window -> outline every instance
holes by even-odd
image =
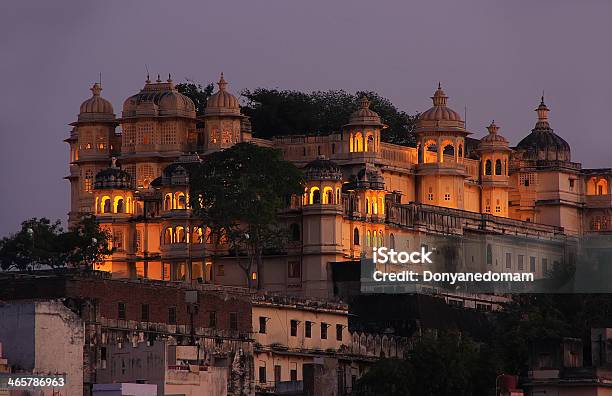
[[[536,258],[532,256],[531,258],[530,256],[530,272],[535,273],[536,271]]]
[[[217,321],[216,312],[217,311],[210,311],[209,314],[209,327],[212,328],[216,328]]]
[[[177,314],[176,307],[169,307],[168,310],[168,320],[169,324],[176,324],[177,320]]]
[[[336,340],[338,341],[342,341],[343,335],[343,325],[339,324],[336,324]]]
[[[492,164],[491,160],[486,160],[485,165],[485,175],[491,175],[492,173]]]
[[[218,267],[218,274],[216,275],[220,276],[224,276],[225,275],[224,272],[224,264],[219,264]]]
[[[290,380],[293,381],[297,381],[297,363],[291,363],[290,374]]]
[[[394,234],[390,234],[389,243],[390,250],[391,249],[395,249],[395,239]]]
[[[444,196],[444,200],[446,201],[450,201],[451,197],[449,193],[445,193]]]
[[[121,320],[125,320],[126,318],[126,304],[123,302],[119,302],[118,305],[118,318]]]
[[[522,255],[518,255],[518,269],[519,271],[523,271],[524,269],[524,256]]]
[[[490,304],[476,303],[476,309],[480,311],[491,311],[491,306]]]
[[[298,320],[291,320],[290,323],[290,334],[292,337],[296,337],[297,335]]]
[[[123,251],[123,235],[122,231],[117,230],[113,232],[113,248],[114,248],[118,251]]]
[[[141,320],[146,322],[150,320],[149,311],[149,304],[142,304],[141,307]]]
[[[87,170],[85,173],[84,184],[84,188],[85,192],[91,193],[92,192],[93,182],[93,174],[91,170]]]
[[[311,338],[312,334],[312,322],[310,321],[305,321],[305,337],[307,338]]]
[[[276,383],[281,382],[282,378],[281,377],[281,366],[279,365],[275,365],[274,368],[274,382]]]
[[[449,297],[448,302],[448,303],[450,306],[457,307],[463,307],[464,305],[463,301],[462,300],[454,299],[450,299]]]
[[[502,173],[502,164],[500,159],[497,159],[495,163],[495,175],[501,175]]]
[[[511,269],[512,267],[512,258],[511,253],[506,253],[505,258],[506,256],[506,269]]]
[[[569,189],[572,190],[574,189],[574,179],[569,179]]]
[[[229,322],[230,330],[234,330],[234,331],[238,330],[238,313],[236,312],[230,312],[229,317]]]
[[[290,225],[290,229],[291,241],[300,241],[301,237],[300,236],[300,228],[298,224],[294,223]]]
[[[260,316],[259,319],[259,333],[262,334],[266,334],[266,328],[267,318],[265,317]]]
[[[353,237],[353,241],[354,245],[359,246],[360,244],[360,239],[359,232],[358,228],[354,228]]]
[[[262,384],[266,383],[266,369],[265,365],[259,367],[259,383],[263,383]]]
[[[548,263],[546,258],[542,258],[542,274],[545,275],[548,273]]]
[[[291,261],[289,262],[288,263],[288,277],[291,278],[301,278],[301,265],[300,261]]]
[[[429,201],[433,201],[434,197],[433,193],[428,193],[428,196],[427,197]]]
[[[492,248],[491,244],[487,244],[486,251],[486,262],[488,265],[492,265]]]
[[[322,322],[321,325],[321,339],[327,339],[327,330],[329,325],[326,323]]]

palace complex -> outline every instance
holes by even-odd
[[[222,75],[216,92],[209,98],[203,116],[198,117],[192,100],[178,92],[172,80],[147,81],[140,91],[126,99],[118,118],[111,103],[102,97],[100,84],[93,84],[91,97],[83,102],[69,138],[71,199],[69,221],[72,225],[84,214],[92,212],[112,235],[114,254],[95,266],[117,278],[145,278],[178,282],[244,286],[246,275],[226,246],[210,238],[204,226],[192,216],[189,204],[189,165],[206,160],[206,155],[244,141],[281,150],[285,159],[303,169],[306,180],[305,193],[279,214],[290,239],[284,252],[266,256],[260,272],[249,275],[267,290],[305,296],[332,297],[332,275],[335,264],[356,265],[361,257],[371,255],[373,247],[384,246],[401,250],[435,249],[436,259],[456,269],[531,272],[542,278],[555,264],[574,259],[571,246],[578,237],[608,231],[612,201],[609,183],[612,169],[587,169],[572,161],[569,144],[552,130],[543,96],[536,110],[537,116],[534,128],[513,148],[493,121],[484,131],[468,131],[459,113],[449,108],[447,95],[439,85],[432,98],[432,107],[419,115],[416,131],[416,147],[401,146],[381,141],[385,120],[371,109],[365,96],[341,130],[326,136],[279,136],[267,141],[252,136],[249,119],[242,114],[239,103]],[[440,248],[451,240],[459,241],[452,249]]]

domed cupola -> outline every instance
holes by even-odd
[[[102,90],[101,86],[96,82],[90,89],[93,96],[86,100],[81,104],[78,119],[79,122],[93,122],[106,121],[115,122],[115,114],[111,103],[100,95]]]
[[[116,166],[115,158],[113,158],[111,166],[98,172],[95,177],[94,188],[96,190],[132,190],[132,183],[131,176],[125,171]]]
[[[538,115],[538,120],[534,128],[531,133],[521,140],[515,148],[520,153],[522,160],[531,160],[535,161],[539,160],[550,161],[571,161],[571,152],[569,144],[562,138],[553,132],[548,121],[548,114],[549,110],[544,102],[544,97],[542,96],[540,105],[535,110]]]
[[[304,167],[305,180],[342,180],[342,173],[338,165],[334,162],[328,159],[323,156],[319,156],[317,159],[310,162]]]
[[[189,186],[189,175],[193,168],[201,162],[201,158],[195,153],[191,154],[182,154],[179,158],[164,169],[160,180],[156,179],[153,184],[168,186],[169,185],[180,185]]]
[[[370,109],[370,102],[365,95],[360,97],[358,104],[359,108],[354,112],[351,115],[349,119],[349,123],[344,126],[366,126],[383,127],[384,125],[381,121],[380,115],[374,111]]]
[[[498,133],[499,127],[495,123],[495,121],[491,121],[493,122],[487,127],[489,133],[481,139],[478,147],[480,151],[481,150],[489,149],[492,150],[498,150],[502,149],[509,150],[509,143],[507,139]]]
[[[465,127],[464,121],[461,118],[460,114],[447,106],[448,98],[442,88],[439,82],[438,88],[431,98],[434,106],[419,115],[419,124],[423,126],[427,126],[433,123],[438,126],[453,126],[461,128]]]
[[[196,118],[195,106],[192,100],[178,91],[175,86],[170,76],[166,82],[162,82],[158,74],[157,81],[153,83],[147,78],[145,85],[140,92],[126,99],[123,106],[123,117],[128,118],[142,116],[168,116],[192,118]]]
[[[227,86],[228,84],[225,80],[222,72],[218,84],[217,82],[219,88],[217,92],[212,95],[207,101],[207,102],[204,114],[207,116],[233,116],[231,115],[242,117],[238,100],[235,96],[227,91]]]
[[[357,173],[356,184],[355,189],[363,189],[380,190],[384,190],[384,179],[379,169],[368,164],[362,169]]]

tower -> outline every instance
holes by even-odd
[[[466,171],[464,163],[465,145],[465,139],[470,133],[465,130],[465,123],[457,112],[447,107],[448,98],[439,84],[432,98],[433,106],[419,116],[416,129],[417,139],[418,163],[416,167],[417,185],[417,200],[422,203],[460,209],[464,209],[464,182]]]
[[[70,124],[73,128],[69,138],[65,140],[70,146],[70,174],[65,178],[71,182],[71,205],[69,215],[69,226],[74,225],[79,219],[82,214],[94,212],[94,201],[93,192],[94,178],[98,171],[106,167],[112,155],[116,154],[120,149],[120,139],[115,133],[115,129],[118,124],[111,103],[101,96],[102,87],[96,82],[91,88],[92,96],[81,104],[77,121]]]
[[[509,156],[511,151],[507,140],[498,133],[499,128],[494,121],[487,127],[488,134],[480,140],[477,151],[480,156],[481,166],[480,179],[482,188],[481,199],[481,212],[503,217],[508,217],[508,197],[509,179],[508,174]]]
[[[359,100],[358,104],[359,108],[351,114],[348,123],[343,126],[343,140],[348,141],[348,151],[352,157],[365,156],[361,153],[375,153],[380,151],[380,137],[381,129],[385,127],[378,114],[369,108],[370,103],[366,96],[362,96]]]
[[[205,153],[216,151],[230,147],[237,143],[250,140],[250,124],[245,119],[246,117],[241,114],[238,100],[234,95],[227,91],[227,84],[222,72],[218,84],[218,91],[209,97],[204,113],[204,143]]]

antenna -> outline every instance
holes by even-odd
[[[467,128],[467,105],[465,105],[464,108],[464,120],[465,128]]]
[[[99,84],[101,88],[102,86],[102,74],[103,73],[99,72]]]
[[[145,67],[147,75],[147,81],[151,80],[150,79],[149,76],[149,72],[147,64],[145,62]]]

